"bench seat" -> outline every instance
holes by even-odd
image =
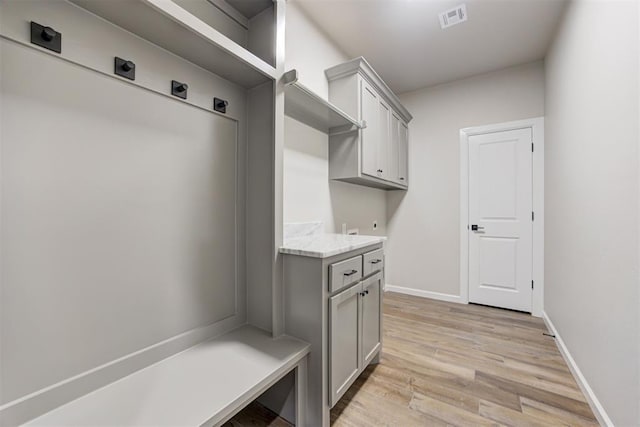
[[[68,403],[30,421],[27,425],[88,426],[184,426],[217,425],[225,422],[289,372],[300,366],[306,366],[306,356],[309,352],[309,344],[288,336],[272,339],[271,334],[251,326],[243,326],[217,338],[204,342],[152,365]]]

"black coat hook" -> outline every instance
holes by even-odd
[[[42,25],[32,21],[31,24],[31,43],[58,53],[61,53],[62,34],[50,27]]]
[[[135,80],[135,63],[129,60],[126,60],[115,56],[114,65],[114,73],[119,76],[124,77],[131,80]]]
[[[229,102],[225,100],[218,98],[214,98],[214,110],[221,113],[226,113],[226,107],[228,106]]]
[[[45,27],[41,32],[41,38],[45,41],[49,42],[53,40],[57,33],[53,28],[49,27]]]
[[[185,83],[180,82],[173,80],[172,81],[171,94],[175,96],[183,99],[187,99],[187,95],[188,85]]]

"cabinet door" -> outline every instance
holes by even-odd
[[[379,134],[379,96],[365,81],[361,81],[361,120],[366,121],[366,127],[361,131],[362,163],[362,173],[372,176],[378,176],[378,168]]]
[[[399,168],[398,179],[401,184],[408,185],[408,128],[406,124],[400,121],[399,126]]]
[[[330,316],[329,335],[329,394],[330,405],[332,408],[357,377],[361,366],[360,343],[359,339],[360,323],[360,304],[362,284],[359,283],[329,299]]]
[[[384,101],[380,100],[379,111],[379,126],[378,143],[377,166],[377,176],[383,179],[392,180],[394,176],[390,174],[388,168],[388,153],[391,136],[391,111],[389,106]]]
[[[362,368],[366,367],[374,357],[381,346],[381,302],[382,274],[378,273],[364,281],[362,285],[361,305],[362,317]]]
[[[391,114],[389,143],[387,153],[387,171],[388,169],[387,179],[396,182],[403,182],[399,180],[399,157],[400,123],[400,119],[393,111]]]

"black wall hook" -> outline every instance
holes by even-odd
[[[228,101],[218,98],[214,98],[214,110],[221,113],[226,113],[226,108],[229,104]]]
[[[114,73],[119,76],[124,77],[131,80],[135,80],[135,63],[129,60],[126,60],[115,56],[114,63]]]
[[[173,80],[172,81],[171,94],[175,96],[183,99],[187,99],[187,95],[188,85],[185,83],[180,82]]]
[[[62,34],[54,30],[53,28],[41,25],[32,21],[31,24],[31,43],[61,54]]]

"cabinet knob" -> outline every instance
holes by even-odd
[[[406,179],[403,177],[398,178],[403,181]]]

